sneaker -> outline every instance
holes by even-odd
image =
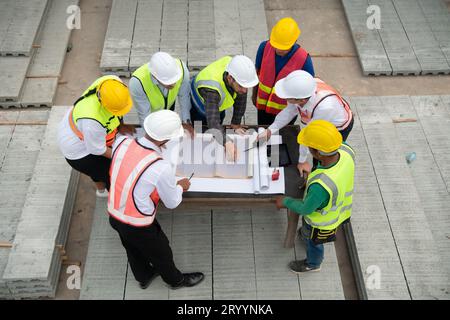
[[[159,276],[159,274],[155,272],[146,282],[139,282],[139,284],[140,288],[144,290],[148,288],[148,287],[152,282],[155,278]]]
[[[101,191],[97,189],[96,192],[96,196],[100,198],[107,198],[109,193],[108,192],[106,189],[104,189]]]
[[[291,271],[297,274],[299,273],[310,272],[316,272],[321,270],[321,268],[320,266],[316,267],[311,267],[306,263],[306,259],[302,260],[295,260],[290,262],[288,266]]]
[[[183,279],[179,284],[174,286],[170,285],[169,286],[170,289],[174,290],[179,289],[185,287],[192,287],[198,284],[203,281],[204,277],[204,274],[200,272],[197,272],[193,273],[184,273],[183,275]]]

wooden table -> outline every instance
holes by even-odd
[[[298,151],[297,137],[299,130],[299,126],[287,126],[279,131],[283,141],[287,146],[288,152],[292,162],[290,166],[285,167],[285,195],[292,197],[299,198],[303,196],[304,188],[298,188],[304,184],[304,180],[300,176],[297,169]],[[234,202],[256,202],[261,203],[274,202],[275,195],[271,194],[218,193],[206,192],[187,192],[184,196],[185,201],[188,202],[217,203],[218,202],[222,203],[228,200],[232,200]],[[293,247],[299,219],[299,215],[288,210],[287,213],[288,224],[284,243],[284,247],[289,248]],[[248,126],[251,128],[255,128],[258,126]]]

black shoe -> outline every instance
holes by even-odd
[[[321,270],[321,268],[320,266],[316,267],[311,267],[307,264],[306,259],[304,260],[295,260],[290,262],[288,266],[291,271],[298,274],[299,273],[312,272],[316,272]]]
[[[193,273],[185,273],[183,274],[184,278],[183,279],[179,284],[174,286],[170,285],[169,288],[174,290],[185,287],[192,287],[200,283],[204,278],[204,274],[200,272],[197,272]]]
[[[159,274],[158,273],[154,273],[146,282],[139,282],[139,284],[140,288],[144,290],[148,288],[151,283],[155,278],[159,276]]]

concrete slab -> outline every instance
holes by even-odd
[[[52,1],[49,6],[47,18],[44,20],[39,43],[39,48],[37,48],[32,60],[27,76],[30,77],[59,77],[61,72],[62,67],[66,53],[67,47],[71,32],[71,30],[66,27],[67,17],[67,8],[71,5],[78,5],[79,1],[77,0],[64,0],[60,1]]]
[[[27,78],[24,83],[23,92],[20,101],[22,108],[39,107],[50,107],[53,105],[53,101],[56,91],[58,84],[58,78]]]
[[[248,0],[246,1],[239,1],[239,5],[240,31],[242,39],[243,53],[245,55],[254,61],[255,60],[258,47],[261,42],[268,39],[268,34],[266,17],[263,0]]]
[[[368,0],[368,5],[377,5],[383,14],[382,27],[378,30],[385,50],[392,68],[392,75],[416,75],[420,74],[420,67],[409,40],[393,5],[391,0]]]
[[[448,31],[450,28],[450,15],[447,2],[447,6],[440,0],[418,0],[424,14],[431,28],[435,38],[439,43],[441,49],[446,57],[448,63],[450,64],[450,36]]]
[[[175,57],[187,62],[188,38],[188,0],[164,0],[163,13],[161,30],[160,51],[168,52],[170,54]]]
[[[216,60],[226,55],[238,55],[243,54],[243,48],[241,31],[239,13],[239,0],[233,0],[225,2],[218,0],[214,0],[214,24],[216,47]]]
[[[2,106],[7,105],[12,102],[18,102],[22,89],[23,84],[30,62],[30,57],[0,57],[0,70],[2,70],[0,77],[0,105]]]
[[[0,40],[0,55],[7,56],[31,56],[33,42],[38,34],[39,27],[44,16],[48,2],[47,0],[18,0],[14,1],[13,10],[10,11],[9,22],[6,32]]]
[[[399,17],[419,63],[423,74],[443,74],[450,73],[450,67],[443,52],[442,51],[437,40],[436,40],[418,1],[416,0],[393,0],[393,3]]]
[[[375,124],[360,117],[370,155],[378,155],[384,153],[384,159],[372,157],[374,168],[377,178],[392,232],[397,245],[397,248],[412,299],[421,299],[440,298],[447,299],[445,292],[448,281],[447,276],[440,266],[438,251],[434,243],[434,239],[423,208],[419,200],[420,198],[407,164],[403,155],[396,152],[389,152],[390,148],[397,151],[402,149],[399,135],[392,121],[388,121],[390,108],[395,104],[393,101],[379,100],[377,111],[379,122]],[[436,266],[440,271],[430,273],[431,264]],[[430,274],[430,278],[424,279],[420,274]],[[360,116],[365,110],[358,107],[358,112]],[[375,129],[383,134],[382,135],[375,133]],[[420,247],[416,244],[420,242]]]
[[[129,68],[131,72],[132,72],[142,65],[148,62],[152,54],[159,51],[162,20],[162,16],[163,0],[138,0],[135,24],[134,27],[133,39],[131,49]]]
[[[343,0],[343,4],[347,19],[358,54],[361,65],[364,75],[388,75],[392,74],[392,69],[379,32],[375,29],[371,30],[367,28],[367,16],[366,11],[369,4],[367,1],[350,0]]]
[[[301,300],[298,278],[295,274],[291,273],[286,266],[290,261],[295,259],[295,253],[293,249],[287,249],[283,248],[284,234],[287,222],[285,212],[279,211],[275,208],[264,208],[259,209],[252,209],[252,230],[254,242],[255,269],[256,275],[256,299],[269,300]]]
[[[137,0],[128,1],[124,0],[114,0],[112,6],[106,35],[100,65],[100,69],[105,73],[120,73],[120,75],[129,75],[129,62],[136,14],[137,4]]]
[[[215,60],[216,56],[214,14],[214,5],[213,1],[205,0],[191,0],[189,3],[189,19],[188,42],[188,58],[187,63],[190,70],[201,70]],[[208,33],[204,31],[208,29]]]
[[[125,250],[122,246],[118,234],[112,228],[109,223],[109,218],[106,212],[107,204],[107,200],[97,198],[88,252],[84,271],[80,296],[80,300],[92,300],[96,299],[101,300],[122,300],[124,297],[124,293],[126,281],[127,265],[127,259]]]
[[[254,245],[252,237],[252,233],[251,212],[247,210],[238,210],[230,208],[229,210],[213,210],[213,224],[212,228],[213,236],[213,264],[214,276],[213,291],[215,300],[226,299],[240,299],[253,300],[257,298],[256,291],[256,280],[254,254]]]
[[[364,115],[367,107],[377,107],[378,103],[369,98],[349,98],[355,117],[354,127],[348,139],[349,144],[353,147],[357,155],[357,164],[355,172],[355,190],[353,200],[352,226],[358,251],[359,258],[364,275],[365,284],[369,299],[375,300],[382,299],[411,299],[408,286],[404,276],[394,237],[390,231],[390,223],[384,207],[384,202],[378,184],[365,136],[361,126],[361,114]],[[373,270],[381,270],[383,279],[378,287],[369,281]],[[367,236],[370,232],[371,237]]]

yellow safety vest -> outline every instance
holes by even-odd
[[[339,161],[332,168],[323,168],[314,170],[308,177],[307,186],[307,191],[311,184],[315,183],[319,184],[329,192],[330,199],[326,207],[304,217],[305,221],[313,227],[323,230],[332,230],[338,227],[341,223],[350,218],[352,210],[352,200],[354,184],[354,171],[355,161],[354,163],[355,154],[350,146],[343,144],[338,151],[340,155]]]
[[[168,92],[168,96],[164,98],[164,96],[157,85],[153,83],[148,65],[148,63],[140,67],[134,72],[132,76],[139,80],[146,95],[151,105],[151,112],[157,111],[170,108],[175,102],[182,83],[184,78],[184,69],[182,64],[180,60],[176,59],[179,67],[182,71],[182,76],[180,80],[176,82],[175,87]]]
[[[204,113],[204,105],[205,101],[198,91],[201,88],[208,88],[216,91],[220,94],[219,111],[223,111],[230,108],[234,105],[237,94],[235,92],[232,96],[227,88],[223,79],[223,75],[228,64],[232,58],[231,56],[226,56],[209,65],[199,72],[192,83],[192,90],[194,105]]]
[[[115,136],[122,117],[119,117],[112,114],[102,106],[97,96],[97,89],[103,82],[109,79],[118,79],[114,76],[108,75],[109,76],[104,76],[98,79],[92,84],[89,87],[83,94],[74,104],[71,115],[69,118],[70,125],[75,134],[82,140],[84,139],[83,135],[76,125],[79,119],[89,119],[94,120],[101,124],[105,129],[106,136],[105,137],[107,146],[111,146],[114,141]]]

